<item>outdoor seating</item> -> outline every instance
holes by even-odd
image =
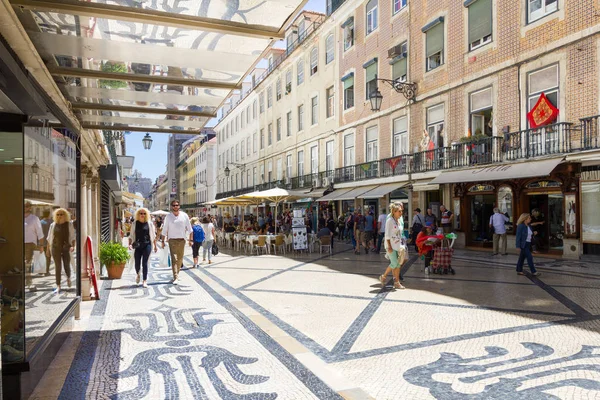
[[[274,244],[271,240],[271,246],[273,247],[275,256],[277,254],[277,250],[278,248],[283,251],[284,255],[286,253],[286,249],[285,238],[283,235],[279,235],[275,237],[275,241]]]
[[[256,245],[255,243],[253,249],[256,249],[257,255],[259,255],[259,249],[261,249],[261,248],[265,250],[265,254],[268,254],[269,250],[268,246],[267,245],[267,239],[266,235],[259,235],[258,238]]]
[[[321,252],[322,254],[324,248],[331,254],[332,254],[331,237],[329,236],[324,236],[319,239],[320,254]]]

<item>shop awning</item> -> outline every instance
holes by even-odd
[[[338,196],[335,200],[353,200],[357,198],[361,195],[376,188],[379,185],[367,185],[369,186],[358,187],[351,190]]]
[[[332,201],[336,200],[337,197],[348,192],[352,190],[352,188],[348,188],[346,189],[337,189],[330,193],[316,200],[316,201],[320,202],[325,201]]]
[[[549,175],[555,167],[563,161],[563,158],[557,159],[538,161],[532,161],[515,164],[508,164],[496,165],[457,171],[444,172],[430,182],[438,184],[485,181],[501,180],[518,178],[539,177],[543,177]]]
[[[378,186],[374,189],[362,194],[357,197],[363,199],[372,198],[380,198],[390,193],[395,190],[407,185],[407,182],[399,183],[391,183]]]

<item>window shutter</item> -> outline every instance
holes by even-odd
[[[344,90],[349,88],[353,86],[354,84],[354,78],[352,77],[350,77],[345,80],[344,81]]]
[[[394,63],[392,67],[392,75],[393,79],[396,79],[401,77],[407,74],[407,59],[405,58],[401,58],[401,59]]]
[[[444,23],[439,23],[430,29],[426,33],[426,47],[427,57],[437,53],[443,50],[444,38]]]
[[[492,0],[477,0],[469,6],[468,12],[469,14],[469,42],[471,43],[476,40],[492,34]]]
[[[366,68],[366,81],[368,82],[374,79],[376,79],[375,78],[377,74],[377,62],[374,62]]]

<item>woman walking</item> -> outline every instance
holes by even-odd
[[[56,287],[52,292],[56,294],[60,294],[61,282],[61,272],[63,265],[67,278],[67,285],[71,288],[71,270],[70,266],[71,258],[71,253],[74,251],[76,242],[75,233],[73,225],[70,221],[71,220],[69,212],[63,208],[59,208],[54,211],[53,218],[53,222],[49,228],[47,240],[47,256],[51,254],[55,264],[55,269]]]
[[[203,261],[204,263],[208,252],[208,264],[212,263],[211,259],[212,253],[212,247],[215,235],[215,229],[214,225],[210,221],[208,217],[204,217],[201,226],[203,230],[205,235],[203,245]]]
[[[203,229],[201,226],[197,217],[193,217],[190,221],[192,226],[192,235],[191,233],[192,241],[192,249],[194,265],[194,269],[199,267],[198,261],[199,253],[199,249],[202,245],[205,239],[205,234]]]
[[[533,232],[530,226],[532,219],[530,213],[522,213],[517,222],[516,243],[516,247],[520,249],[520,255],[516,267],[517,275],[525,275],[523,268],[524,260],[527,259],[528,265],[533,276],[538,276],[542,274],[536,271],[533,260],[533,257],[531,251],[531,245],[533,234]]]
[[[404,287],[400,282],[401,278],[400,273],[400,269],[402,265],[406,260],[407,250],[402,236],[404,225],[402,215],[403,211],[403,207],[402,203],[392,203],[390,206],[390,213],[386,220],[385,233],[385,247],[390,263],[383,275],[380,276],[380,283],[385,287],[388,274],[391,272],[393,276],[395,289],[404,289]]]
[[[142,267],[143,275],[143,287],[147,289],[148,260],[153,246],[154,252],[157,252],[155,227],[154,229],[154,224],[149,222],[149,211],[145,208],[139,208],[135,214],[135,220],[132,225],[129,240],[130,247],[134,248],[135,269],[137,274],[135,283],[139,285],[140,279],[140,266]]]

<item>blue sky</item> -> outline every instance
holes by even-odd
[[[166,171],[168,137],[170,136],[166,134],[151,134],[153,141],[151,150],[144,150],[142,144],[142,140],[145,134],[141,132],[132,132],[126,136],[126,147],[127,155],[134,156],[135,158],[133,169],[136,169],[141,172],[143,176],[152,179],[153,182],[158,176]],[[325,0],[309,0],[303,9],[325,13]]]

